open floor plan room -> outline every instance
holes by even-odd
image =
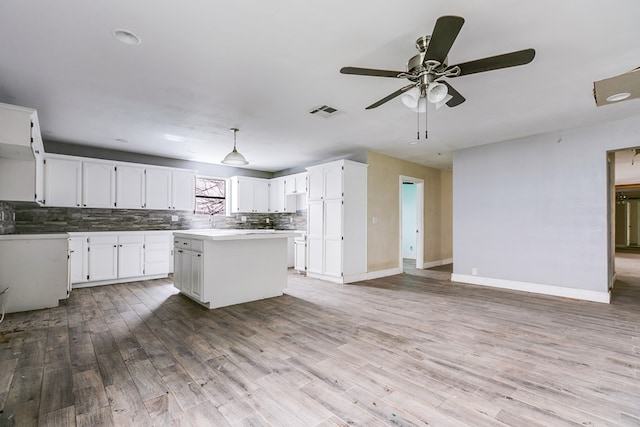
[[[450,283],[446,273],[423,271],[422,276],[405,274],[348,285],[333,284],[290,273],[288,288],[284,296],[209,311],[176,291],[170,278],[74,290],[67,302],[56,308],[7,315],[0,327],[0,425],[134,425],[251,426],[274,425],[302,426],[391,425],[482,426],[505,425],[638,425],[640,421],[640,278],[619,277],[610,305]]]

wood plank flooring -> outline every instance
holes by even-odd
[[[349,285],[335,285],[291,273],[287,293],[281,297],[209,311],[177,293],[169,279],[78,289],[58,308],[7,315],[0,327],[0,425],[157,426],[405,426],[424,425],[447,426],[640,426],[640,278],[621,276],[609,305],[449,283],[447,272],[427,270]]]

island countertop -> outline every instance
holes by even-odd
[[[204,240],[239,240],[262,239],[285,238],[294,238],[303,235],[304,231],[291,230],[245,229],[199,229],[197,230],[182,230],[173,232],[175,237]]]

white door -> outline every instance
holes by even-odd
[[[82,161],[82,201],[83,207],[102,208],[111,208],[115,207],[115,165],[112,163]]]
[[[323,176],[324,182],[324,199],[337,199],[343,197],[343,173],[341,165],[335,165],[333,166],[325,167]]]
[[[116,205],[118,208],[133,209],[139,209],[144,208],[145,200],[145,169],[142,167],[117,165],[116,174]]]
[[[311,169],[307,173],[307,192],[308,200],[312,201],[315,200],[322,200],[324,193],[324,185],[323,168],[318,168]]]
[[[89,239],[89,246],[88,250],[89,258],[88,262],[89,268],[89,280],[94,281],[117,279],[118,247],[118,236],[91,236]]]
[[[192,251],[190,252],[191,290],[191,295],[202,302],[208,302],[203,300],[203,254],[199,252]]]
[[[81,196],[82,162],[75,160],[52,158],[47,158],[45,162],[44,173],[45,171],[45,205],[49,206],[68,207],[79,207],[81,204]]]
[[[118,278],[139,277],[144,275],[144,235],[136,235],[132,236],[119,236],[118,253]]]
[[[172,176],[171,191],[172,209],[186,211],[195,211],[195,176],[193,172],[181,171],[173,171]]]
[[[69,271],[71,283],[79,283],[86,282],[88,273],[87,264],[87,241],[86,237],[73,237],[69,239]]]
[[[269,184],[269,211],[277,213],[285,211],[285,179],[281,178],[277,178],[271,180]]]
[[[342,239],[343,235],[342,230],[342,200],[338,199],[336,200],[325,200],[324,205],[324,273],[328,275],[337,276],[342,276]]]
[[[254,183],[254,212],[263,213],[269,212],[269,182],[266,180],[255,180]]]
[[[151,168],[146,168],[145,173],[145,208],[150,209],[166,210],[172,208],[171,199],[171,170]]]
[[[254,212],[254,184],[252,180],[239,178],[234,182],[235,186],[234,191],[235,198],[232,202],[235,208],[234,211],[237,212]]]
[[[174,262],[173,275],[174,285],[178,290],[182,290],[183,286],[184,286],[183,281],[183,277],[184,275],[183,270],[182,255],[185,251],[181,249],[175,248],[174,253]]]
[[[324,253],[323,247],[324,233],[323,228],[324,216],[323,209],[324,203],[321,201],[313,201],[308,203],[308,214],[307,259],[307,271],[314,273],[323,273],[323,251]]]

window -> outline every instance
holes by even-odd
[[[195,195],[196,205],[196,213],[200,214],[217,215],[226,215],[226,179],[203,177],[196,177]]]

